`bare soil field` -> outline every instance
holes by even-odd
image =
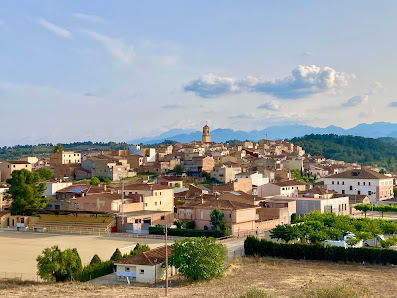
[[[229,266],[224,276],[212,281],[191,283],[181,282],[179,286],[169,289],[169,297],[239,297],[252,288],[264,290],[271,297],[384,297],[397,297],[397,268],[393,266],[367,265],[357,264],[340,264],[321,262],[286,260],[267,258],[237,258]],[[112,286],[94,285],[86,283],[44,284],[21,283],[9,281],[0,281],[0,297],[129,297],[164,297],[164,289],[138,286]]]
[[[98,254],[102,260],[108,260],[117,247],[124,253],[128,253],[138,242],[142,244],[147,244],[152,248],[164,245],[163,240],[153,239],[144,239],[108,236],[83,235],[63,234],[22,232],[8,231],[0,231],[0,278],[4,277],[5,272],[9,276],[13,276],[14,272],[17,277],[21,275],[25,279],[31,279],[35,280],[37,270],[36,265],[36,257],[46,248],[57,244],[62,250],[68,248],[77,248],[83,264],[84,265],[89,263],[94,254]]]

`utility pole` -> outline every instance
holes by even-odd
[[[167,238],[168,234],[167,227],[167,221],[166,219],[165,226],[165,269],[166,273],[165,282],[165,296],[168,296],[168,253]]]
[[[124,199],[125,195],[124,197],[124,181],[123,176],[119,177],[121,178],[121,182],[122,194],[121,192],[122,198],[121,210],[122,224],[122,229],[121,231],[123,234],[124,230],[124,215],[123,211]]]

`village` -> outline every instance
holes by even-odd
[[[114,282],[129,284],[133,281],[154,284],[164,279],[164,270],[161,266],[171,249],[165,253],[164,239],[171,241],[188,237],[207,236],[224,239],[230,259],[237,254],[243,255],[243,241],[249,235],[271,239],[270,232],[277,227],[294,224],[296,220],[314,212],[363,217],[364,213],[358,206],[367,205],[378,206],[395,204],[393,188],[395,184],[395,174],[386,172],[381,168],[347,163],[318,156],[312,156],[300,147],[283,140],[274,141],[263,139],[258,142],[243,141],[233,145],[211,142],[210,128],[206,124],[203,128],[202,140],[186,144],[180,143],[164,144],[154,148],[145,148],[138,145],[130,145],[129,149],[106,152],[78,152],[64,151],[59,144],[49,158],[39,159],[34,156],[0,162],[0,224],[3,231],[29,235],[28,239],[54,233],[60,243],[74,235],[87,235],[78,241],[85,248],[101,237],[116,236],[120,238],[106,238],[110,246],[106,250],[109,255],[114,245],[132,247],[123,237],[128,236],[138,244],[148,244],[151,249],[140,254],[118,259]],[[21,214],[14,214],[10,208],[12,199],[8,193],[10,186],[6,182],[13,177],[13,172],[23,170],[47,174],[39,181],[46,186],[41,198],[46,199],[44,208],[32,208]],[[85,264],[96,252],[94,247],[85,251]],[[173,267],[168,274],[173,277],[177,272]],[[218,225],[213,225],[216,214],[219,219]]]

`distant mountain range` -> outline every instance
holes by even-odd
[[[241,131],[235,131],[231,129],[225,129],[219,128],[211,131],[211,140],[215,142],[223,142],[234,139],[241,140],[246,140],[257,141],[264,138],[273,140],[282,139],[290,139],[296,137],[300,137],[311,134],[326,134],[349,135],[367,137],[371,138],[390,137],[397,138],[397,124],[388,122],[374,122],[376,123],[369,124],[363,123],[349,129],[345,129],[333,125],[323,128],[304,125],[271,126],[263,130]],[[140,144],[138,143],[150,144],[159,143],[165,140],[172,140],[180,142],[188,142],[201,140],[202,132],[189,129],[173,129],[155,137],[148,137],[127,141],[131,144]]]

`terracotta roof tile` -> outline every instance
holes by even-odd
[[[121,264],[142,265],[146,265],[153,266],[156,264],[160,264],[165,261],[166,255],[165,250],[165,246],[160,246],[162,247],[155,248],[137,255],[128,257],[115,262],[114,264]],[[171,246],[168,246],[168,250],[167,252],[169,258],[171,256],[172,248]],[[155,264],[154,259],[158,259],[156,263]]]

